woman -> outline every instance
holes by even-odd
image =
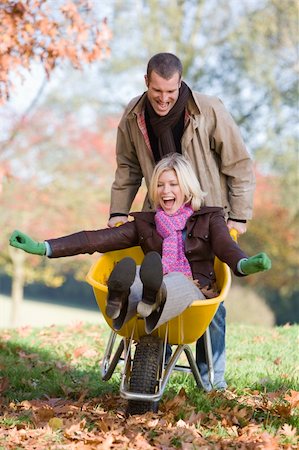
[[[118,227],[91,231],[83,231],[67,236],[38,243],[19,231],[13,231],[9,244],[30,253],[48,256],[52,258],[70,256],[83,253],[106,252],[140,245],[145,255],[142,265],[137,268],[133,259],[125,258],[116,265],[108,280],[107,315],[113,319],[113,326],[118,329],[137,312],[144,317],[147,333],[179,314],[195,300],[219,295],[215,288],[214,256],[228,264],[236,276],[242,276],[269,269],[272,263],[264,252],[249,258],[231,238],[224,217],[222,207],[210,207],[202,206],[205,194],[201,190],[199,183],[188,160],[176,153],[163,158],[155,167],[148,193],[156,206],[156,212],[140,212],[132,213],[133,220]],[[213,352],[216,387],[222,389],[227,386],[224,378],[225,356],[225,306],[220,305],[210,327]],[[201,339],[197,344],[197,352],[196,359],[204,382],[209,390],[208,372],[205,361]]]

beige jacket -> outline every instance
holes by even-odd
[[[202,188],[207,194],[205,201],[205,206],[222,206],[228,218],[246,220],[252,218],[252,209],[255,181],[252,161],[246,149],[239,130],[237,126],[223,104],[218,98],[205,95],[192,91],[192,95],[187,105],[188,117],[182,139],[182,154],[188,156],[198,177]],[[153,155],[145,132],[142,128],[142,119],[144,112],[145,94],[135,98],[129,103],[123,115],[118,128],[116,149],[117,167],[115,178],[111,191],[111,200],[110,213],[129,213],[132,203],[144,177],[147,189],[150,181],[155,163]],[[152,207],[146,198],[143,210],[150,211]]]

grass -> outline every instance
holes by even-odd
[[[117,382],[108,384],[100,381],[100,360],[103,354],[106,336],[109,332],[94,325],[76,327],[47,327],[42,329],[34,328],[24,328],[13,330],[8,330],[2,334],[0,361],[0,376],[8,377],[9,387],[5,393],[5,397],[11,401],[20,401],[43,397],[45,394],[49,397],[70,396],[75,399],[88,389],[87,395],[91,397],[103,393],[117,389]]]
[[[177,372],[171,376],[162,400],[160,409],[165,415],[172,409],[176,421],[187,420],[192,409],[193,414],[200,414],[197,425],[199,432],[208,440],[212,434],[225,439],[230,438],[235,426],[243,428],[253,423],[261,427],[272,436],[282,432],[280,439],[281,445],[294,445],[293,431],[282,433],[286,424],[293,430],[299,427],[297,403],[290,406],[288,399],[293,391],[299,391],[298,362],[298,336],[299,326],[290,326],[270,328],[229,324],[227,332],[227,381],[230,388],[225,393],[215,392],[208,395],[196,388],[192,375]],[[17,409],[19,404],[26,405],[26,401],[61,398],[76,401],[83,399],[97,399],[93,409],[94,413],[105,408],[115,411],[115,401],[122,406],[126,403],[118,397],[120,378],[118,368],[109,383],[101,381],[100,372],[100,365],[109,333],[107,325],[79,325],[69,327],[24,328],[0,331],[0,394],[3,390],[1,403],[3,416],[0,420],[0,427],[21,429],[29,424],[34,425],[31,412],[23,409],[17,414],[5,413],[7,407]],[[171,437],[171,445],[175,448],[181,448],[183,440],[179,433]],[[85,421],[89,431],[95,426],[93,420],[89,419]],[[150,429],[151,439],[155,439],[155,429]],[[183,402],[179,402],[179,397],[183,395]],[[61,435],[57,431],[56,440]]]
[[[252,326],[230,325],[227,331],[227,377],[229,384],[241,389],[245,387],[260,390],[276,390],[282,388],[290,388],[299,390],[299,382],[298,350],[299,336],[299,326],[289,326],[270,328],[265,328]]]
[[[104,325],[79,325],[67,327],[26,328],[2,331],[0,335],[0,376],[9,378],[10,385],[5,395],[8,399],[18,401],[40,397],[45,394],[49,396],[59,396],[67,393],[75,397],[84,390],[88,390],[88,396],[95,396],[102,392],[115,391],[118,387],[119,378],[116,374],[108,384],[100,381],[100,365],[109,333],[108,327]],[[245,388],[256,389],[262,392],[283,389],[299,390],[298,363],[298,334],[299,326],[290,326],[270,328],[236,325],[229,325],[227,332],[227,364],[226,377],[230,388],[241,390]],[[193,389],[193,378],[186,374],[171,377],[167,391],[176,391],[182,386],[189,386]]]

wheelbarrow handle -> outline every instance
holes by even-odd
[[[236,229],[232,228],[231,230],[230,228],[230,234],[233,240],[237,242],[239,233],[238,232]]]

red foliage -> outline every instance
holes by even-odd
[[[253,285],[257,285],[261,288],[278,289],[282,296],[293,290],[297,282],[297,267],[298,231],[296,223],[296,218],[288,206],[284,204],[283,193],[284,192],[283,179],[281,176],[269,175],[265,175],[257,171],[256,176],[257,183],[255,196],[254,209],[254,215],[253,219],[250,223],[248,233],[240,238],[240,244],[250,256],[261,251],[267,252],[272,260],[272,268],[270,271],[246,278],[246,283]]]
[[[60,61],[67,60],[76,68],[81,68],[83,64],[92,62],[102,58],[109,53],[108,43],[111,38],[111,33],[107,26],[106,19],[102,20],[101,28],[99,28],[97,19],[89,20],[90,12],[90,3],[84,0],[79,0],[75,3],[69,2],[58,8],[57,4],[44,0],[25,0],[21,1],[9,0],[3,0],[0,7],[0,33],[1,37],[0,48],[0,102],[7,100],[12,86],[11,75],[14,71],[20,74],[23,68],[30,69],[31,64],[35,61],[41,62],[48,77],[51,72]]]

